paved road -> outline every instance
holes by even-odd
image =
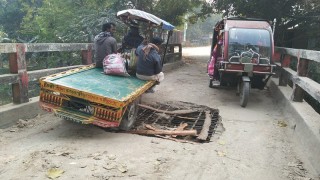
[[[193,180],[198,179],[202,180],[213,179],[258,179],[263,180],[276,179],[316,179],[315,175],[299,149],[295,147],[286,129],[292,128],[286,125],[287,120],[272,99],[272,92],[265,90],[253,90],[250,95],[250,99],[247,107],[242,109],[239,105],[239,100],[235,93],[235,89],[226,88],[222,89],[209,89],[208,84],[208,78],[206,74],[206,62],[208,58],[209,47],[201,48],[187,48],[183,49],[186,64],[180,68],[165,74],[165,80],[156,89],[156,94],[145,94],[142,99],[143,103],[175,101],[181,101],[194,103],[219,109],[222,121],[217,133],[213,137],[211,142],[203,144],[186,144],[158,138],[121,133],[107,132],[97,127],[81,125],[61,120],[49,114],[29,120],[20,128],[14,127],[0,131],[0,179],[45,179],[50,169],[56,168],[60,179],[188,179]]]

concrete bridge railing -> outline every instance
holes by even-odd
[[[289,81],[291,81],[293,85],[293,89],[291,97],[291,100],[297,102],[302,102],[304,98],[304,94],[307,93],[312,97],[319,103],[320,101],[320,83],[316,82],[308,77],[309,68],[309,64],[313,61],[313,62],[320,63],[320,51],[316,51],[300,49],[282,48],[284,47],[276,47],[275,50],[274,59],[276,59],[276,64],[280,71],[278,72],[279,80],[279,86],[287,86]],[[291,61],[296,61],[297,67],[296,65],[297,72],[290,68]]]
[[[278,78],[273,78],[270,84],[271,90],[275,96],[275,101],[282,110],[288,123],[288,134],[293,137],[294,141],[307,158],[314,168],[316,172],[320,174],[320,116],[319,112],[320,92],[320,84],[309,78],[311,74],[308,74],[312,65],[319,65],[320,59],[320,51],[316,51],[276,47],[274,57],[276,61],[278,72]],[[306,99],[306,94],[309,94],[308,98],[313,97],[315,104],[311,106],[302,100]],[[289,68],[296,64],[296,71],[291,68]],[[288,86],[289,83],[291,87]]]
[[[33,44],[29,43],[25,44],[13,43],[0,43],[0,54],[3,53],[8,54],[9,64],[9,70],[10,74],[0,75],[0,85],[7,84],[11,84],[12,88],[12,93],[13,103],[16,104],[26,103],[29,102],[28,91],[28,85],[29,81],[33,81],[37,80],[42,77],[52,74],[60,72],[81,66],[81,65],[47,69],[44,69],[32,71],[27,71],[26,54],[28,52],[53,52],[78,51],[81,53],[82,61],[82,65],[87,65],[93,63],[93,51],[94,51],[92,43],[43,43]],[[181,44],[169,44],[167,50],[167,54],[163,62],[172,62],[177,60],[175,59],[181,60],[182,56],[182,48]]]

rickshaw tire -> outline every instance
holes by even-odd
[[[131,129],[135,123],[138,113],[139,108],[138,104],[140,103],[140,97],[138,98],[129,104],[125,113],[126,114],[124,114],[119,126],[119,129],[122,130],[126,131]]]
[[[246,107],[248,102],[250,90],[250,82],[242,82],[242,87],[239,87],[242,89],[240,93],[240,104],[242,107]]]

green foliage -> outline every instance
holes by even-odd
[[[196,18],[195,17],[196,21],[192,22],[194,23],[200,18],[202,18],[203,20],[204,14],[194,12],[196,8],[197,8],[202,6],[206,8],[209,6],[203,6],[207,3],[206,2],[205,0],[178,0],[180,1],[174,0],[138,0],[140,1],[134,0],[119,0],[118,2],[113,5],[115,6],[113,6],[116,11],[126,9],[137,9],[145,11],[155,15],[163,19],[168,21],[172,24],[176,26],[181,26],[186,20],[184,19],[184,15],[187,14],[194,14]]]
[[[68,0],[57,0],[53,1],[47,0],[43,0],[42,6],[38,7],[32,4],[24,4],[26,15],[23,20],[22,28],[21,32],[32,37],[38,37],[38,42],[49,42],[53,43],[70,42],[92,42],[92,37],[100,31],[102,23],[113,20],[115,19],[114,12],[111,8],[112,4],[115,0],[110,1],[92,0],[78,0],[74,1]]]
[[[197,44],[198,45],[209,45],[210,37],[212,36],[213,30],[214,25],[220,20],[221,20],[221,15],[215,15],[211,17],[210,17],[203,21],[198,21],[197,23],[193,24],[189,24],[187,30],[187,38],[186,36],[187,41],[193,42]]]
[[[0,23],[3,30],[13,42],[23,42],[38,43],[43,42],[51,43],[74,42],[92,42],[94,36],[100,32],[102,24],[107,21],[117,22],[115,15],[117,11],[130,8],[139,9],[153,14],[168,21],[176,26],[182,25],[185,21],[184,16],[187,13],[193,16],[188,20],[194,20],[191,22],[195,22],[200,18],[204,18],[204,13],[194,13],[194,8],[201,6],[205,7],[205,0],[181,0],[177,1],[173,0],[110,0],[54,0],[0,0]],[[124,25],[118,23],[121,27],[117,29],[123,29]],[[123,36],[122,32],[115,35]]]
[[[310,62],[308,69],[309,73],[308,71],[309,78],[310,78],[319,83],[320,83],[320,64],[315,62]]]
[[[275,35],[276,45],[284,47],[289,27],[290,28],[302,29],[309,32],[309,34],[306,38],[314,37],[310,34],[316,35],[317,33],[319,38],[320,10],[320,0],[288,0],[284,1],[272,0],[258,0],[254,1],[242,0],[233,0],[215,1],[215,0],[211,2],[210,6],[218,12],[224,13],[225,16],[233,16],[248,17],[261,18],[269,20],[277,19]]]
[[[8,35],[3,31],[1,29],[3,28],[0,27],[0,43],[6,41],[4,40],[8,39]]]
[[[194,13],[195,9],[201,5],[205,1],[197,0],[192,0],[194,1],[186,0],[178,0],[180,1],[172,0],[160,0],[155,4],[153,12],[152,13],[166,20],[170,20],[170,24],[171,23],[177,26],[178,26],[183,24],[185,20],[184,17],[185,14],[190,14]]]
[[[6,104],[11,103],[12,101],[12,90],[10,85],[6,85],[2,84],[0,87],[0,106]]]
[[[20,28],[20,24],[24,15],[25,15],[23,11],[21,11],[21,3],[17,0],[1,0],[0,3],[0,28],[6,36],[7,38],[14,39],[15,37],[19,37],[21,35],[17,32]]]
[[[83,62],[81,62],[81,57],[79,52],[44,52],[40,53],[27,53],[27,70],[30,71],[44,69],[62,67],[68,66],[79,65]]]

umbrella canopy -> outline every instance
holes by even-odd
[[[151,14],[140,10],[134,9],[126,9],[128,10],[123,10],[118,12],[117,15],[118,18],[124,22],[126,22],[129,20],[134,20],[151,23],[152,25],[157,26],[161,26],[162,29],[167,30],[173,30],[174,28],[174,26],[167,22]]]

